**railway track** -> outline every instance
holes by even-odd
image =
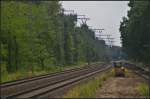
[[[36,80],[43,78],[45,78],[58,75],[63,74],[69,72],[75,71],[86,67],[84,66],[85,67],[76,68],[63,71],[59,72],[51,73],[38,76],[34,76],[29,78],[25,78],[12,81],[2,83],[0,86],[2,88],[14,85],[23,83],[31,81]],[[85,66],[88,67],[90,66]]]
[[[149,80],[149,76],[150,72],[145,70],[142,68],[141,68],[134,64],[129,63],[125,63],[126,67],[133,70],[133,72],[144,78],[145,80]]]
[[[97,73],[105,70],[111,67],[109,67],[105,65],[93,64],[93,65],[80,68],[68,70],[63,72],[50,74],[48,75],[43,75],[38,77],[34,77],[29,79],[24,79],[13,82],[5,83],[1,85],[1,97],[4,98],[30,98],[35,97],[37,98],[42,96],[45,97],[44,94],[51,93],[59,89],[77,82],[83,79],[85,79]]]

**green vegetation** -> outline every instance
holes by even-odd
[[[146,97],[146,98],[150,98],[150,93],[149,95],[150,90],[149,89],[149,85],[145,83],[141,83],[138,87],[139,91],[141,94],[142,95]]]
[[[69,69],[77,68],[85,66],[87,63],[86,64],[84,63],[80,63],[76,65],[66,66],[58,67],[60,66],[52,66],[50,67],[46,70],[36,70],[32,72],[33,71],[23,71],[25,70],[15,72],[13,73],[6,73],[8,72],[3,73],[3,75],[1,77],[1,82],[5,82],[14,80],[22,78],[26,78],[34,76],[37,76],[42,74],[46,74],[50,73],[63,71]]]
[[[30,1],[1,1],[1,21],[0,44],[0,60],[1,58],[0,65],[1,71],[2,81],[6,81],[15,79],[38,73],[39,72],[49,72],[60,71],[58,70],[64,68],[67,66],[72,66],[77,65],[81,63],[88,63],[100,61],[109,61],[111,54],[110,48],[106,45],[104,40],[99,40],[95,38],[94,31],[88,28],[87,24],[82,24],[80,27],[76,26],[77,19],[77,15],[73,14],[67,15],[63,13],[64,10],[61,5],[59,1],[36,1],[32,0]],[[16,75],[13,78],[12,75]]]
[[[101,61],[106,60],[106,54],[105,50],[107,47],[104,41],[100,41],[95,39],[93,31],[89,29],[87,25],[83,24],[80,28],[76,26],[77,16],[72,14],[66,15],[62,13],[63,8],[61,8],[61,4],[57,1],[1,1],[1,24],[0,45],[1,67],[0,65],[1,71],[2,81],[7,81],[11,79],[15,79],[26,76],[39,73],[37,72],[51,72],[58,71],[67,66],[77,65],[81,63]],[[13,78],[12,75],[16,75]]]
[[[108,80],[106,79],[112,76],[113,75],[113,71],[111,70],[106,71],[105,73],[103,73],[89,81],[85,83],[82,83],[76,86],[72,89],[68,91],[68,93],[63,97],[66,98],[95,98],[95,96],[96,90],[102,86],[103,81],[104,81]]]
[[[10,74],[6,73],[1,76],[1,82],[5,82],[15,80],[17,79],[29,77],[38,75],[45,74],[53,72],[57,72],[62,71],[66,68],[58,67],[56,67],[52,66],[54,67],[50,66],[52,67],[48,69],[50,70],[42,70],[44,71],[40,70],[37,70],[33,72],[31,71],[19,71],[12,73],[8,73]]]
[[[150,7],[150,2],[146,0],[140,1],[133,1],[131,0],[128,5],[130,8],[130,10],[128,12],[128,17],[123,17],[123,20],[120,25],[120,29],[122,42],[124,53],[125,51],[128,56],[128,58],[138,62],[141,62],[148,66],[150,63],[150,44],[150,15],[149,11]]]

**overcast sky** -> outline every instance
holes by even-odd
[[[127,5],[128,1],[61,1],[63,8],[65,8],[67,10],[74,10],[75,12],[76,13],[80,15],[87,15],[85,16],[91,18],[89,19],[91,20],[87,21],[87,25],[92,26],[92,28],[104,28],[103,34],[111,34],[114,39],[115,37],[114,42],[115,40],[114,45],[121,46],[120,36],[119,29],[120,21],[121,21],[123,16],[127,16],[127,12],[129,9],[129,7]]]

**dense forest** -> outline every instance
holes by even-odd
[[[125,51],[129,58],[129,59],[133,59],[132,60],[141,62],[145,64],[150,64],[150,12],[149,14],[150,6],[150,2],[148,1],[130,1],[128,4],[128,5],[130,8],[129,12],[128,10],[128,15],[127,17],[123,17],[123,21],[121,22],[120,27],[121,36],[123,47],[124,53]]]
[[[10,2],[5,1],[1,1],[1,32],[0,36],[1,44],[0,54],[1,58],[1,71],[2,75],[12,73],[19,71],[30,71],[35,72],[33,71],[48,70],[52,67],[58,67],[76,65],[80,63],[89,63],[93,62],[109,60],[109,56],[108,52],[110,52],[109,47],[106,45],[104,40],[99,40],[95,38],[94,31],[88,28],[87,24],[83,24],[80,26],[76,26],[77,20],[77,15],[69,14],[67,15],[61,12],[63,9],[61,5],[58,1],[8,1]]]

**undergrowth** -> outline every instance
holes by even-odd
[[[142,95],[146,97],[146,98],[150,98],[150,96],[149,91],[150,93],[149,89],[149,85],[145,83],[141,83],[138,87],[139,91],[141,94]]]
[[[102,86],[103,81],[107,80],[107,78],[111,77],[113,75],[113,71],[111,70],[110,70],[106,71],[106,72],[101,74],[93,79],[85,83],[82,83],[76,86],[72,89],[68,91],[66,95],[65,94],[64,98],[95,98],[95,93],[98,88]]]
[[[42,69],[35,68],[34,71],[24,70],[26,69],[22,70],[19,70],[13,73],[9,73],[5,71],[7,70],[3,70],[5,69],[1,67],[1,80],[0,81],[1,83],[15,80],[23,78],[24,78],[40,75],[50,73],[63,71],[67,69],[71,69],[81,67],[86,65],[84,64],[88,64],[84,62],[81,62],[70,66],[52,66],[48,68],[44,69],[46,70],[40,70]],[[99,63],[101,63],[100,61]]]

